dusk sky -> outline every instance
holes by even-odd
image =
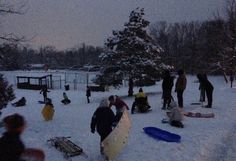
[[[124,23],[128,21],[128,17],[131,11],[138,7],[145,8],[146,18],[152,23],[164,20],[168,22],[175,22],[197,20],[208,20],[212,18],[214,13],[218,10],[222,13],[225,4],[225,0],[28,0],[26,4],[27,12],[23,15],[18,15],[1,17],[1,24],[0,28],[2,33],[15,33],[26,36],[27,38],[36,37],[28,43],[34,48],[37,48],[42,45],[50,45],[54,46],[59,50],[74,47],[84,42],[89,45],[103,46],[105,39],[110,36],[113,30],[121,29],[123,27]],[[19,2],[19,0],[12,0]]]

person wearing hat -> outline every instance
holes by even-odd
[[[118,123],[120,119],[121,118],[123,113],[125,109],[129,110],[129,108],[127,104],[119,97],[115,95],[110,95],[108,99],[109,99],[110,103],[109,107],[112,107],[114,105],[116,108],[115,122],[116,122]]]
[[[109,106],[109,102],[107,99],[103,99],[100,103],[100,104],[94,113],[92,117],[90,126],[92,134],[93,133],[95,133],[95,129],[99,135],[100,135],[101,140],[100,138],[100,150],[101,154],[103,154],[103,150],[102,141],[109,135],[112,130],[112,126],[115,118],[115,116],[113,112]]]
[[[183,70],[181,68],[178,72],[178,76],[175,86],[175,92],[177,92],[177,96],[179,108],[183,108],[183,93],[186,87],[187,81],[186,77]]]

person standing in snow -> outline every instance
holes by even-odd
[[[165,110],[166,108],[166,104],[168,108],[170,105],[170,103],[172,98],[171,91],[172,93],[173,81],[173,77],[171,77],[169,70],[167,70],[164,72],[163,83],[162,81],[162,86],[163,94],[162,92],[163,101],[163,105],[162,109]]]
[[[202,82],[203,81],[199,81],[200,85],[199,83],[200,97],[200,102],[205,102],[205,95],[206,91],[204,86]],[[207,77],[205,73],[204,74],[200,74],[200,77],[205,77],[206,78]]]
[[[95,133],[95,128],[96,130],[100,136],[100,151],[102,155],[103,153],[103,148],[102,141],[109,135],[112,130],[112,126],[115,118],[115,116],[113,112],[109,106],[109,102],[107,99],[103,99],[100,103],[99,107],[97,108],[92,117],[91,124],[90,123],[91,132],[94,133]]]
[[[14,114],[6,117],[3,120],[6,131],[0,139],[0,161],[21,161],[25,160],[22,158],[27,157],[32,157],[39,161],[44,161],[45,156],[43,151],[39,149],[27,148],[25,148],[25,146],[21,140],[20,137],[23,132],[24,132],[26,124],[24,117],[18,114]]]
[[[180,69],[178,72],[178,76],[175,86],[175,92],[177,92],[177,94],[178,104],[180,108],[183,108],[183,93],[186,87],[187,81],[186,77],[184,73],[184,70]]]
[[[230,87],[232,88],[233,87],[234,75],[232,70],[230,70],[230,76],[229,74],[230,80]]]
[[[110,103],[109,107],[112,107],[114,105],[116,108],[116,119],[115,119],[117,123],[119,122],[120,118],[121,118],[123,113],[126,107],[127,110],[129,110],[129,108],[127,104],[122,100],[121,99],[121,98],[115,95],[111,95],[109,98]]]
[[[200,85],[201,83],[206,92],[208,103],[209,104],[204,107],[209,108],[213,107],[212,106],[213,94],[214,87],[213,86],[207,78],[206,74],[204,77],[202,74],[197,74],[197,77],[200,83]]]
[[[87,103],[90,103],[91,91],[90,87],[88,85],[86,91]]]
[[[44,98],[44,102],[48,101],[47,100],[47,93],[51,91],[49,91],[48,92],[47,87],[43,87],[40,92],[40,95],[42,93]]]

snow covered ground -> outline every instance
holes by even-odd
[[[231,88],[224,81],[223,77],[209,77],[209,79],[215,87],[213,97],[213,108],[209,110],[198,105],[189,105],[193,102],[198,102],[199,96],[198,83],[194,83],[196,76],[187,76],[188,83],[186,91],[184,93],[184,110],[205,113],[215,112],[215,118],[191,118],[185,117],[183,122],[185,126],[183,129],[172,127],[168,124],[162,124],[161,121],[165,117],[165,111],[161,110],[162,105],[161,94],[161,82],[158,82],[155,86],[143,88],[145,92],[151,93],[149,96],[149,101],[153,111],[145,114],[138,114],[130,115],[132,123],[132,127],[129,139],[127,145],[116,159],[116,161],[232,161],[236,160],[236,106],[236,101],[235,97],[236,93],[236,88]],[[113,89],[108,92],[92,92],[92,102],[87,104],[85,95],[85,91],[67,91],[67,95],[71,99],[72,103],[68,105],[61,104],[62,94],[63,90],[54,90],[49,93],[49,97],[52,98],[55,109],[55,114],[54,119],[50,122],[45,122],[41,116],[41,112],[43,105],[36,103],[43,98],[39,91],[27,90],[14,90],[18,99],[25,95],[28,104],[24,107],[15,108],[9,104],[7,108],[3,110],[2,118],[7,115],[17,113],[24,115],[27,121],[27,127],[22,138],[27,147],[35,147],[43,149],[46,155],[46,161],[64,161],[63,155],[53,147],[48,146],[47,139],[57,136],[71,136],[71,140],[82,147],[89,158],[81,156],[73,157],[73,161],[104,161],[100,155],[99,146],[100,139],[97,133],[93,135],[90,131],[90,123],[92,115],[102,98],[107,97],[112,94],[123,96],[127,94],[127,88]],[[173,133],[179,134],[182,138],[181,143],[169,143],[162,141],[158,141],[146,135],[142,129],[147,126],[154,126]],[[134,98],[124,97],[125,102],[131,107]],[[136,93],[139,88],[134,88]],[[1,127],[0,131],[2,134],[3,130]],[[176,100],[176,93],[173,94]]]

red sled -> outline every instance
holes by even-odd
[[[210,113],[206,114],[200,113],[196,112],[198,113],[189,112],[185,112],[184,115],[188,117],[202,118],[214,118],[215,117],[214,113]]]

